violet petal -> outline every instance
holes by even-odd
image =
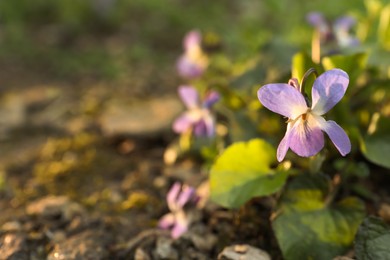
[[[184,113],[174,121],[173,126],[173,131],[177,133],[183,133],[190,129],[194,123],[194,122],[193,118],[186,113]]]
[[[190,59],[192,58],[185,54],[178,59],[176,66],[178,72],[181,77],[192,79],[190,78],[195,78],[200,77],[203,73],[205,69],[206,68],[202,65],[198,63],[193,59]]]
[[[171,231],[171,236],[175,239],[177,239],[178,238],[188,230],[189,222],[187,215],[183,212],[185,211],[180,211],[175,214],[175,223]]]
[[[164,229],[168,229],[172,227],[175,223],[175,216],[171,213],[167,213],[169,214],[166,214],[160,219],[158,223],[158,227]]]
[[[220,94],[218,92],[214,91],[210,91],[205,98],[203,105],[204,107],[209,108],[217,102],[218,102],[220,98]]]
[[[349,78],[347,73],[340,69],[332,69],[320,75],[315,81],[312,90],[312,109],[315,114],[319,115],[323,115],[339,102],[344,95],[348,86],[349,82]]]
[[[172,227],[171,234],[172,238],[176,239],[178,238],[189,229],[188,228],[187,226],[184,226],[176,224],[173,228]]]
[[[324,146],[324,136],[322,131],[317,125],[315,120],[313,119],[306,120],[306,122],[303,122],[302,119],[299,119],[291,130],[290,137],[290,148],[297,154],[302,157],[309,157],[314,155],[318,153]]]
[[[176,202],[178,197],[181,190],[181,185],[179,182],[175,182],[170,189],[167,195],[167,203],[170,210],[173,211],[177,209],[177,205],[176,207],[177,202]]]
[[[194,198],[195,194],[195,189],[191,187],[187,186],[185,186],[182,190],[177,199],[176,203],[180,209],[184,207],[184,205],[188,202],[193,198]]]
[[[287,127],[287,130],[285,135],[281,141],[277,149],[277,159],[279,162],[283,161],[288,150],[290,145],[291,129],[291,124],[289,123]]]
[[[342,156],[344,156],[348,154],[351,150],[351,143],[348,136],[347,135],[343,129],[335,122],[331,120],[327,121],[324,120],[320,125],[321,129],[328,134],[329,137],[335,146]]]
[[[307,14],[306,19],[308,22],[308,23],[317,28],[325,26],[327,26],[327,23],[325,19],[321,13],[317,12],[311,12]]]
[[[211,114],[210,115],[206,117],[203,119],[206,129],[206,135],[209,137],[213,137],[215,134],[215,120]]]
[[[195,108],[199,106],[199,96],[198,92],[194,87],[186,85],[183,85],[178,88],[178,92],[180,97],[184,103],[187,108],[190,109]]]
[[[282,115],[289,118],[294,119],[307,111],[307,106],[304,98],[302,94],[298,90],[291,86],[287,84],[280,83],[278,84],[268,84],[262,87],[258,91],[258,97],[260,101],[265,107],[274,112]]]
[[[189,32],[185,35],[183,42],[183,47],[186,51],[195,46],[199,46],[201,43],[202,38],[201,33],[197,30],[193,30]]]
[[[347,32],[355,25],[356,21],[353,17],[348,16],[344,16],[339,18],[334,22],[334,29],[337,30],[342,30]]]
[[[205,122],[206,121],[202,119],[195,123],[193,129],[195,136],[207,136],[208,134],[207,130],[207,126]]]

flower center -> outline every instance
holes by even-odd
[[[194,121],[198,121],[202,119],[203,118],[207,117],[210,113],[210,111],[206,108],[201,108],[197,107],[197,108],[190,109],[188,112],[188,114]]]
[[[303,121],[304,119],[304,122],[307,118],[307,113],[305,113],[301,115]]]
[[[193,62],[201,66],[207,66],[208,62],[208,58],[207,57],[199,46],[195,45],[197,46],[193,46],[187,50],[186,54],[189,59]]]
[[[304,113],[300,115],[294,119],[288,119],[286,123],[290,123],[295,124],[295,122],[296,122],[301,118],[303,119],[301,120],[305,122],[307,121],[309,116],[311,113],[311,108],[307,108],[307,111]]]
[[[303,121],[306,121],[311,113],[311,109],[312,108],[308,107],[306,112],[301,115]]]

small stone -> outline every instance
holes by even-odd
[[[92,124],[90,119],[85,116],[80,116],[72,118],[65,122],[65,128],[71,133],[76,134],[81,132],[86,129],[87,129],[88,126]]]
[[[46,233],[46,236],[50,238],[50,240],[54,243],[59,243],[65,240],[66,239],[66,235],[65,232],[61,231],[49,232],[48,230]]]
[[[151,260],[151,257],[146,253],[144,249],[140,248],[137,248],[135,252],[134,259],[137,260]]]
[[[55,88],[48,86],[36,86],[24,92],[19,93],[23,98],[26,108],[26,118],[27,124],[34,126],[50,126],[63,127],[66,121],[68,113],[74,108],[74,101],[68,98],[63,98],[65,97],[62,92],[59,88]]]
[[[126,139],[119,144],[118,149],[119,153],[124,154],[124,155],[129,154],[135,150],[137,146],[134,140]]]
[[[11,234],[6,234],[2,237],[0,239],[0,253],[1,259],[13,260],[28,259],[29,259],[26,241],[26,236],[20,233],[9,233]]]
[[[218,238],[214,235],[211,233],[206,233],[206,234],[199,235],[201,234],[191,234],[190,237],[191,240],[197,249],[208,252],[209,251],[215,246],[218,240]]]
[[[2,227],[1,228],[2,231],[9,232],[13,232],[20,231],[22,230],[22,226],[20,222],[16,221],[11,221],[4,223]]]
[[[122,101],[114,100],[107,105],[106,112],[105,110],[99,120],[103,131],[108,136],[125,134],[123,135],[145,136],[156,135],[171,129],[171,124],[175,118],[183,110],[183,106],[177,97],[165,97],[163,98],[154,99],[137,104],[129,104]]]
[[[0,100],[0,138],[11,129],[17,127],[21,126],[26,120],[26,106],[23,100],[19,95],[15,94],[10,94],[3,96]]]
[[[41,216],[45,218],[49,218],[53,217],[60,216],[65,220],[71,220],[74,216],[84,214],[84,209],[80,204],[70,201],[67,197],[63,196],[50,196],[43,198],[29,204],[26,209],[28,215],[37,215]]]
[[[222,252],[218,255],[218,259],[221,260],[250,260],[254,259],[259,260],[271,260],[271,258],[269,254],[263,250],[247,245],[243,244],[245,245],[235,245],[224,248]]]
[[[209,254],[205,254],[193,248],[187,248],[189,249],[185,249],[181,258],[181,259],[186,260],[196,259],[197,260],[208,260],[210,259],[210,255]]]
[[[173,248],[172,243],[173,245],[173,240],[169,238],[163,237],[159,237],[157,240],[156,251],[157,257],[160,259],[173,259],[171,260],[179,259],[178,252]]]
[[[249,249],[250,248],[246,245],[236,245],[234,248],[235,252],[242,254],[248,253],[247,252]]]
[[[47,260],[73,259],[80,260],[85,259],[89,259],[100,260],[107,259],[108,255],[107,246],[107,240],[103,232],[99,232],[88,230],[81,233],[75,235],[64,240],[59,243],[55,244],[54,249],[48,254]]]

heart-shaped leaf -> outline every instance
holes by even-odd
[[[356,236],[355,247],[355,255],[358,260],[383,259],[390,259],[390,249],[389,245],[390,239],[390,227],[384,223],[382,219],[375,217],[371,216],[366,218],[360,227]]]
[[[282,201],[279,210],[281,212],[272,223],[276,236],[284,257],[286,260],[305,259],[327,260],[343,254],[351,246],[356,232],[364,216],[364,204],[357,199],[352,197],[346,198],[333,205],[329,203],[327,195],[330,185],[329,181],[323,176],[319,175],[311,176],[304,176],[302,175],[295,178],[288,186],[282,197]]]
[[[379,115],[380,114],[374,114],[372,121],[368,130],[368,133],[361,142],[361,150],[366,158],[372,162],[383,167],[390,168],[390,161],[388,156],[390,153],[390,119]]]
[[[223,206],[230,208],[237,208],[253,197],[269,195],[280,189],[284,184],[288,175],[287,171],[271,169],[271,165],[276,163],[276,150],[269,144],[261,139],[253,139],[247,142],[239,142],[235,143],[226,149],[220,157],[215,162],[211,169],[210,178],[211,196],[212,200]]]
[[[325,70],[330,70],[336,68],[344,70],[349,75],[350,81],[350,86],[354,86],[357,78],[361,73],[367,64],[368,56],[366,53],[357,53],[349,55],[335,55],[324,57],[322,60],[322,64]]]
[[[316,68],[316,70],[318,66],[313,62],[311,58],[307,53],[303,52],[298,52],[300,53],[295,54],[292,59],[292,78],[296,78],[301,82],[303,77],[307,70],[311,68]]]

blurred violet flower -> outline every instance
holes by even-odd
[[[199,99],[199,94],[197,90],[193,87],[184,85],[179,87],[178,91],[181,98],[188,110],[175,120],[173,124],[173,130],[177,133],[183,133],[187,131],[192,130],[196,136],[206,136],[210,137],[214,136],[215,132],[215,119],[211,111],[212,105],[218,101],[220,97],[218,93],[214,91],[210,91],[206,96],[202,104]]]
[[[196,78],[202,75],[208,65],[208,59],[202,50],[201,44],[202,38],[201,34],[198,30],[194,30],[187,33],[183,41],[184,54],[179,58],[176,65],[179,75],[185,78]]]
[[[315,81],[312,90],[312,105],[310,106],[302,93],[301,93],[296,79],[289,80],[296,83],[292,85],[280,83],[274,84],[268,84],[260,88],[258,92],[258,97],[260,101],[265,107],[274,112],[282,115],[288,117],[286,134],[280,143],[277,150],[277,158],[280,163],[283,160],[289,148],[301,157],[308,157],[317,154],[324,146],[324,137],[323,132],[327,133],[331,140],[342,156],[344,156],[350,152],[351,148],[350,140],[344,130],[335,122],[330,120],[326,121],[322,116],[327,112],[341,100],[345,93],[350,79],[345,71],[338,69],[332,69],[319,76]]]
[[[185,212],[185,206],[192,204],[190,203],[196,204],[198,199],[195,189],[189,186],[183,185],[183,186],[177,181],[171,188],[167,195],[167,201],[168,207],[171,212],[163,216],[158,223],[158,227],[165,229],[170,229],[172,238],[176,239],[186,232],[191,222],[190,216]]]
[[[326,20],[322,14],[318,12],[311,12],[306,17],[309,24],[316,28],[320,35],[321,41],[325,44],[330,43],[336,40],[338,47],[348,47],[355,46],[359,45],[359,40],[355,37],[353,37],[350,33],[351,28],[355,25],[356,21],[355,19],[349,16],[345,16],[341,17],[336,20],[332,24]]]

